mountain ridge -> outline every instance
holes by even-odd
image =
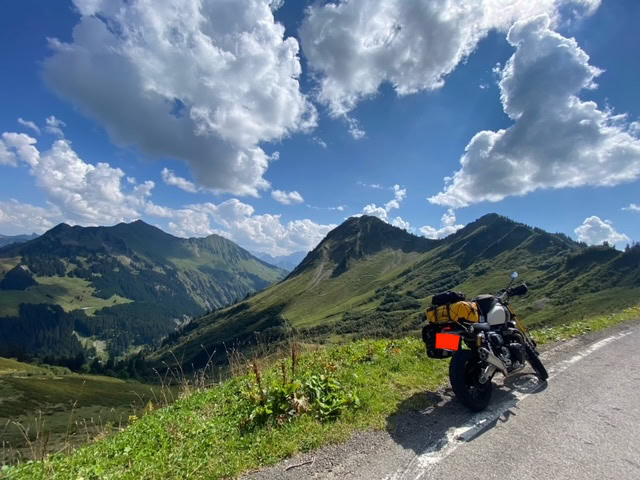
[[[640,246],[623,253],[609,247],[587,247],[562,234],[549,233],[496,214],[487,214],[440,241],[423,239],[372,217],[351,218],[330,232],[283,281],[235,305],[199,319],[168,340],[162,348],[150,353],[150,358],[170,363],[172,354],[185,359],[184,364],[198,366],[202,344],[209,352],[219,348],[221,352],[233,347],[251,350],[258,332],[263,342],[276,343],[294,332],[315,341],[343,341],[350,338],[400,335],[419,328],[424,320],[423,312],[434,293],[454,288],[472,295],[495,292],[507,285],[510,271],[517,270],[531,288],[526,298],[513,301],[519,312],[530,324],[552,324],[572,315],[605,311],[609,308],[630,305],[640,292],[640,271],[632,267],[640,253]],[[224,364],[226,356],[215,359]]]
[[[0,248],[15,243],[22,243],[36,238],[39,236],[35,233],[30,234],[10,235],[0,234]]]
[[[376,217],[363,215],[358,217],[351,217],[334,229],[330,231],[327,235],[288,276],[287,279],[294,277],[324,258],[336,263],[337,267],[333,274],[337,276],[347,270],[350,262],[387,248],[401,249],[406,252],[418,252],[423,253],[435,247],[437,241],[417,236],[384,222]]]
[[[59,304],[64,311],[55,313],[56,321],[77,324],[90,336],[113,342],[118,338],[119,346],[113,350],[123,354],[131,345],[147,343],[169,333],[180,323],[190,318],[232,303],[284,278],[286,272],[268,264],[226,238],[214,234],[204,238],[180,238],[140,221],[105,227],[84,227],[59,224],[38,238],[21,244],[13,244],[0,249],[0,281],[18,268],[19,275],[11,275],[12,281],[2,282],[0,316],[13,317],[27,314],[21,304]],[[23,270],[32,275],[34,286],[24,277]],[[150,333],[145,333],[141,325],[145,325]],[[129,330],[139,332],[131,336]],[[66,318],[74,312],[72,320]],[[21,288],[11,287],[19,283]],[[86,319],[77,317],[86,314]]]

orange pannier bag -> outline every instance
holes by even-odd
[[[450,304],[443,305],[436,307],[429,307],[426,312],[429,323],[434,324],[439,324],[453,322],[465,321],[475,323],[479,322],[480,318],[478,307],[475,302],[464,301],[461,301]]]

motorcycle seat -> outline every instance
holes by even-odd
[[[482,331],[486,332],[491,330],[491,325],[485,322],[479,322],[481,323],[477,323],[473,324],[473,327],[474,331],[478,332]]]

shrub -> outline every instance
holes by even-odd
[[[242,393],[244,400],[243,427],[253,427],[267,425],[279,425],[293,420],[302,415],[309,414],[321,421],[336,419],[346,410],[350,408],[357,408],[361,405],[357,394],[349,392],[337,378],[335,365],[330,362],[325,366],[322,373],[309,371],[295,372],[295,346],[292,346],[291,378],[287,378],[287,368],[285,362],[281,361],[281,378],[277,378],[272,375],[270,379],[264,379],[257,361],[253,362],[251,366],[255,383],[247,383]]]

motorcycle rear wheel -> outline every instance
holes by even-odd
[[[471,350],[458,350],[451,360],[449,371],[450,380],[452,388],[457,398],[470,410],[478,412],[486,409],[491,399],[492,391],[492,383],[489,379],[485,384],[480,384],[479,379],[482,371],[479,359]]]
[[[539,358],[539,356],[529,345],[525,345],[525,350],[527,357],[528,361],[534,370],[539,379],[543,382],[547,381],[548,377],[548,373],[546,369]]]

